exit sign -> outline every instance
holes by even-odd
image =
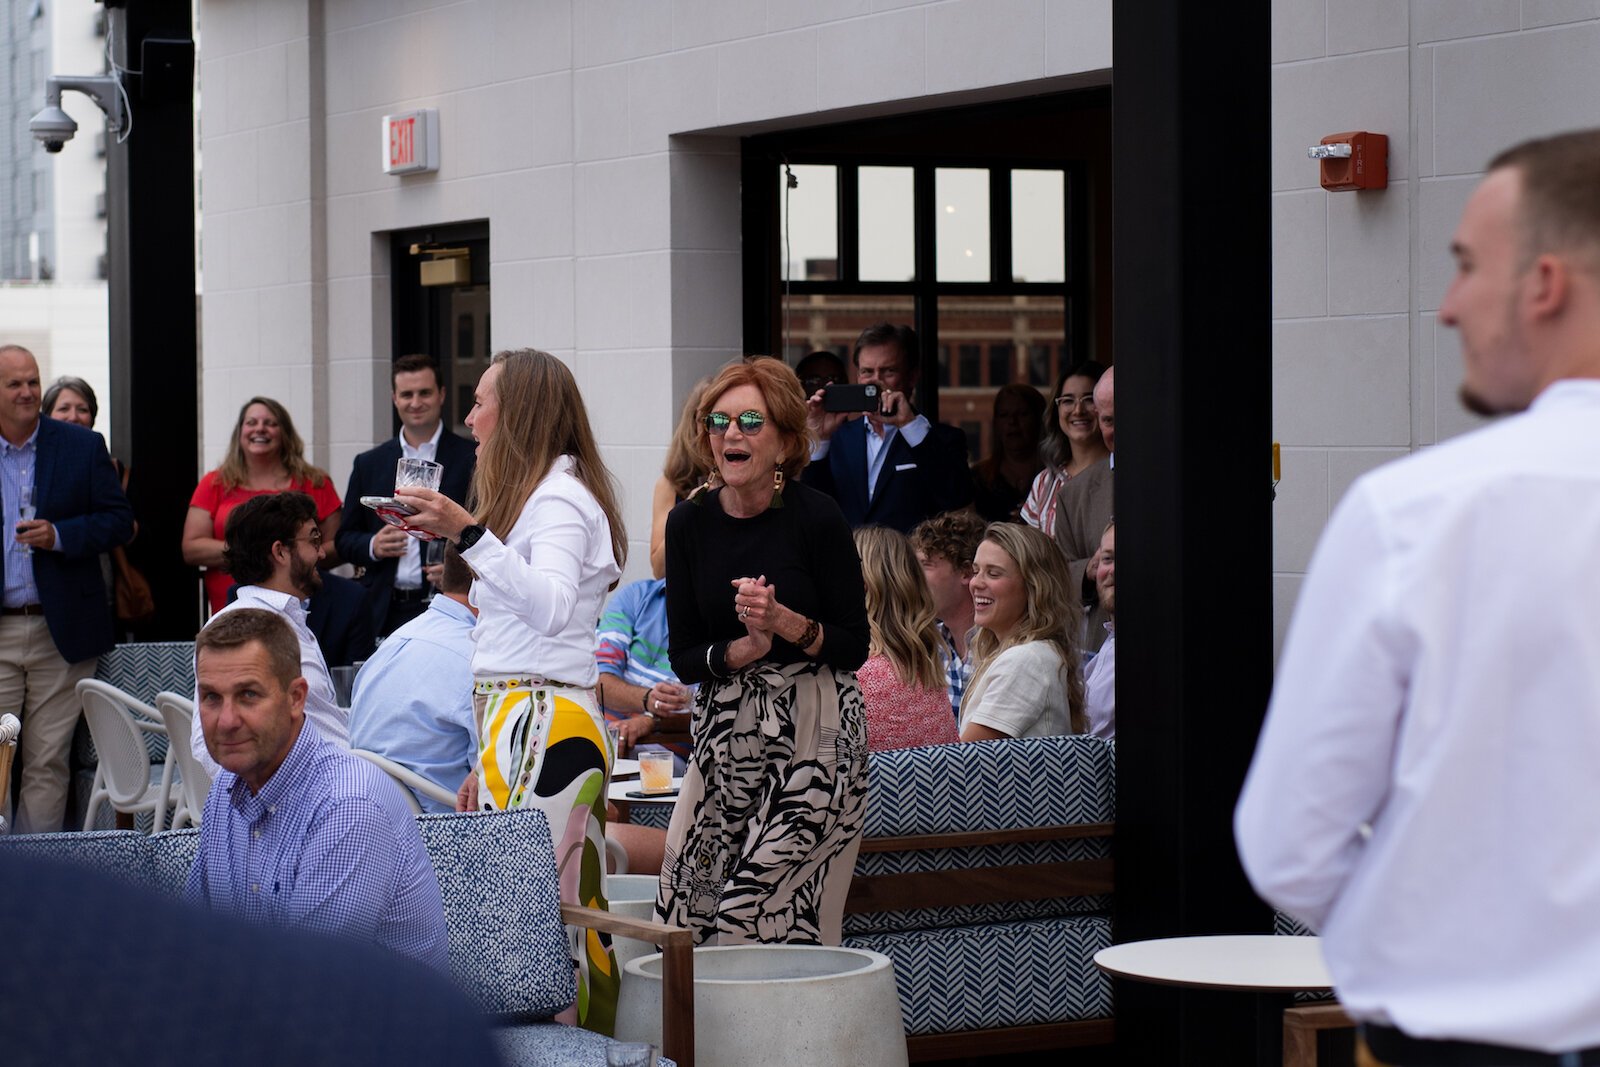
[[[382,122],[383,146],[383,169],[385,173],[398,175],[437,171],[439,167],[438,109],[420,109],[414,111],[384,116]]]

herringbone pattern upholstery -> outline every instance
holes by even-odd
[[[1274,934],[1281,936],[1314,936],[1316,932],[1300,920],[1284,912],[1274,910]],[[1294,999],[1298,1002],[1314,1002],[1333,1001],[1337,999],[1333,992],[1317,992],[1299,991],[1294,994]]]
[[[893,959],[903,1019],[907,1035],[951,1032],[1106,1017],[1112,1015],[1112,983],[1093,964],[1094,953],[1111,944],[1110,922],[1106,916],[1075,916],[932,931],[911,931],[845,937],[846,946],[882,952]]]
[[[665,830],[668,826],[673,809],[673,805],[650,803],[635,803],[630,806],[629,821],[635,825],[652,827]]]
[[[1061,736],[932,746],[873,753],[869,762],[869,795],[865,834],[878,837],[1113,821],[1115,808],[1113,748],[1103,740],[1082,736]]]
[[[1089,737],[1065,736],[934,746],[874,753],[870,756],[867,837],[877,837],[1106,822],[1114,820],[1114,753],[1107,742]],[[1086,860],[1108,856],[1110,845],[1104,838],[1017,843],[969,848],[860,854],[854,873],[865,876]],[[1102,912],[1110,906],[1107,897],[1062,897],[1053,899],[846,915],[843,932],[852,935],[955,927]]]

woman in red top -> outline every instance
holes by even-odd
[[[865,708],[869,752],[958,741],[958,731],[949,700],[943,657],[945,649],[936,626],[933,599],[907,537],[890,528],[866,527],[853,531],[865,584],[867,614],[870,628],[869,657],[856,674]]]
[[[204,474],[192,497],[182,536],[182,555],[186,564],[205,567],[205,588],[212,613],[224,606],[234,579],[224,570],[222,537],[228,513],[241,502],[263,494],[293,490],[306,493],[315,501],[319,527],[329,556],[323,567],[337,565],[331,550],[340,522],[341,500],[328,475],[305,460],[303,444],[286,409],[278,401],[256,396],[243,405],[223,461],[218,468]]]

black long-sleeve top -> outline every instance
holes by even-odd
[[[685,683],[707,682],[716,677],[707,666],[708,649],[747,635],[747,630],[735,612],[733,579],[765,575],[778,603],[820,623],[824,641],[815,659],[837,669],[856,670],[866,660],[869,637],[861,570],[851,531],[833,499],[792,479],[783,490],[783,505],[742,520],[724,512],[717,491],[675,506],[666,523],[666,588],[670,659],[675,675]],[[779,664],[806,661],[811,657],[777,635],[763,660]],[[722,669],[722,648],[712,654],[712,663]]]

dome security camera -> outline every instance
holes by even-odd
[[[45,106],[30,121],[30,133],[51,154],[61,152],[66,142],[74,138],[79,124],[60,106],[63,91],[76,91],[88,96],[106,116],[108,132],[121,133],[127,123],[131,128],[131,117],[124,107],[122,87],[116,75],[89,76],[51,75],[46,83]]]
[[[70,140],[75,136],[78,127],[76,121],[58,105],[48,105],[35,115],[29,125],[32,136],[41,143],[48,153],[58,153],[62,150],[66,141]]]

